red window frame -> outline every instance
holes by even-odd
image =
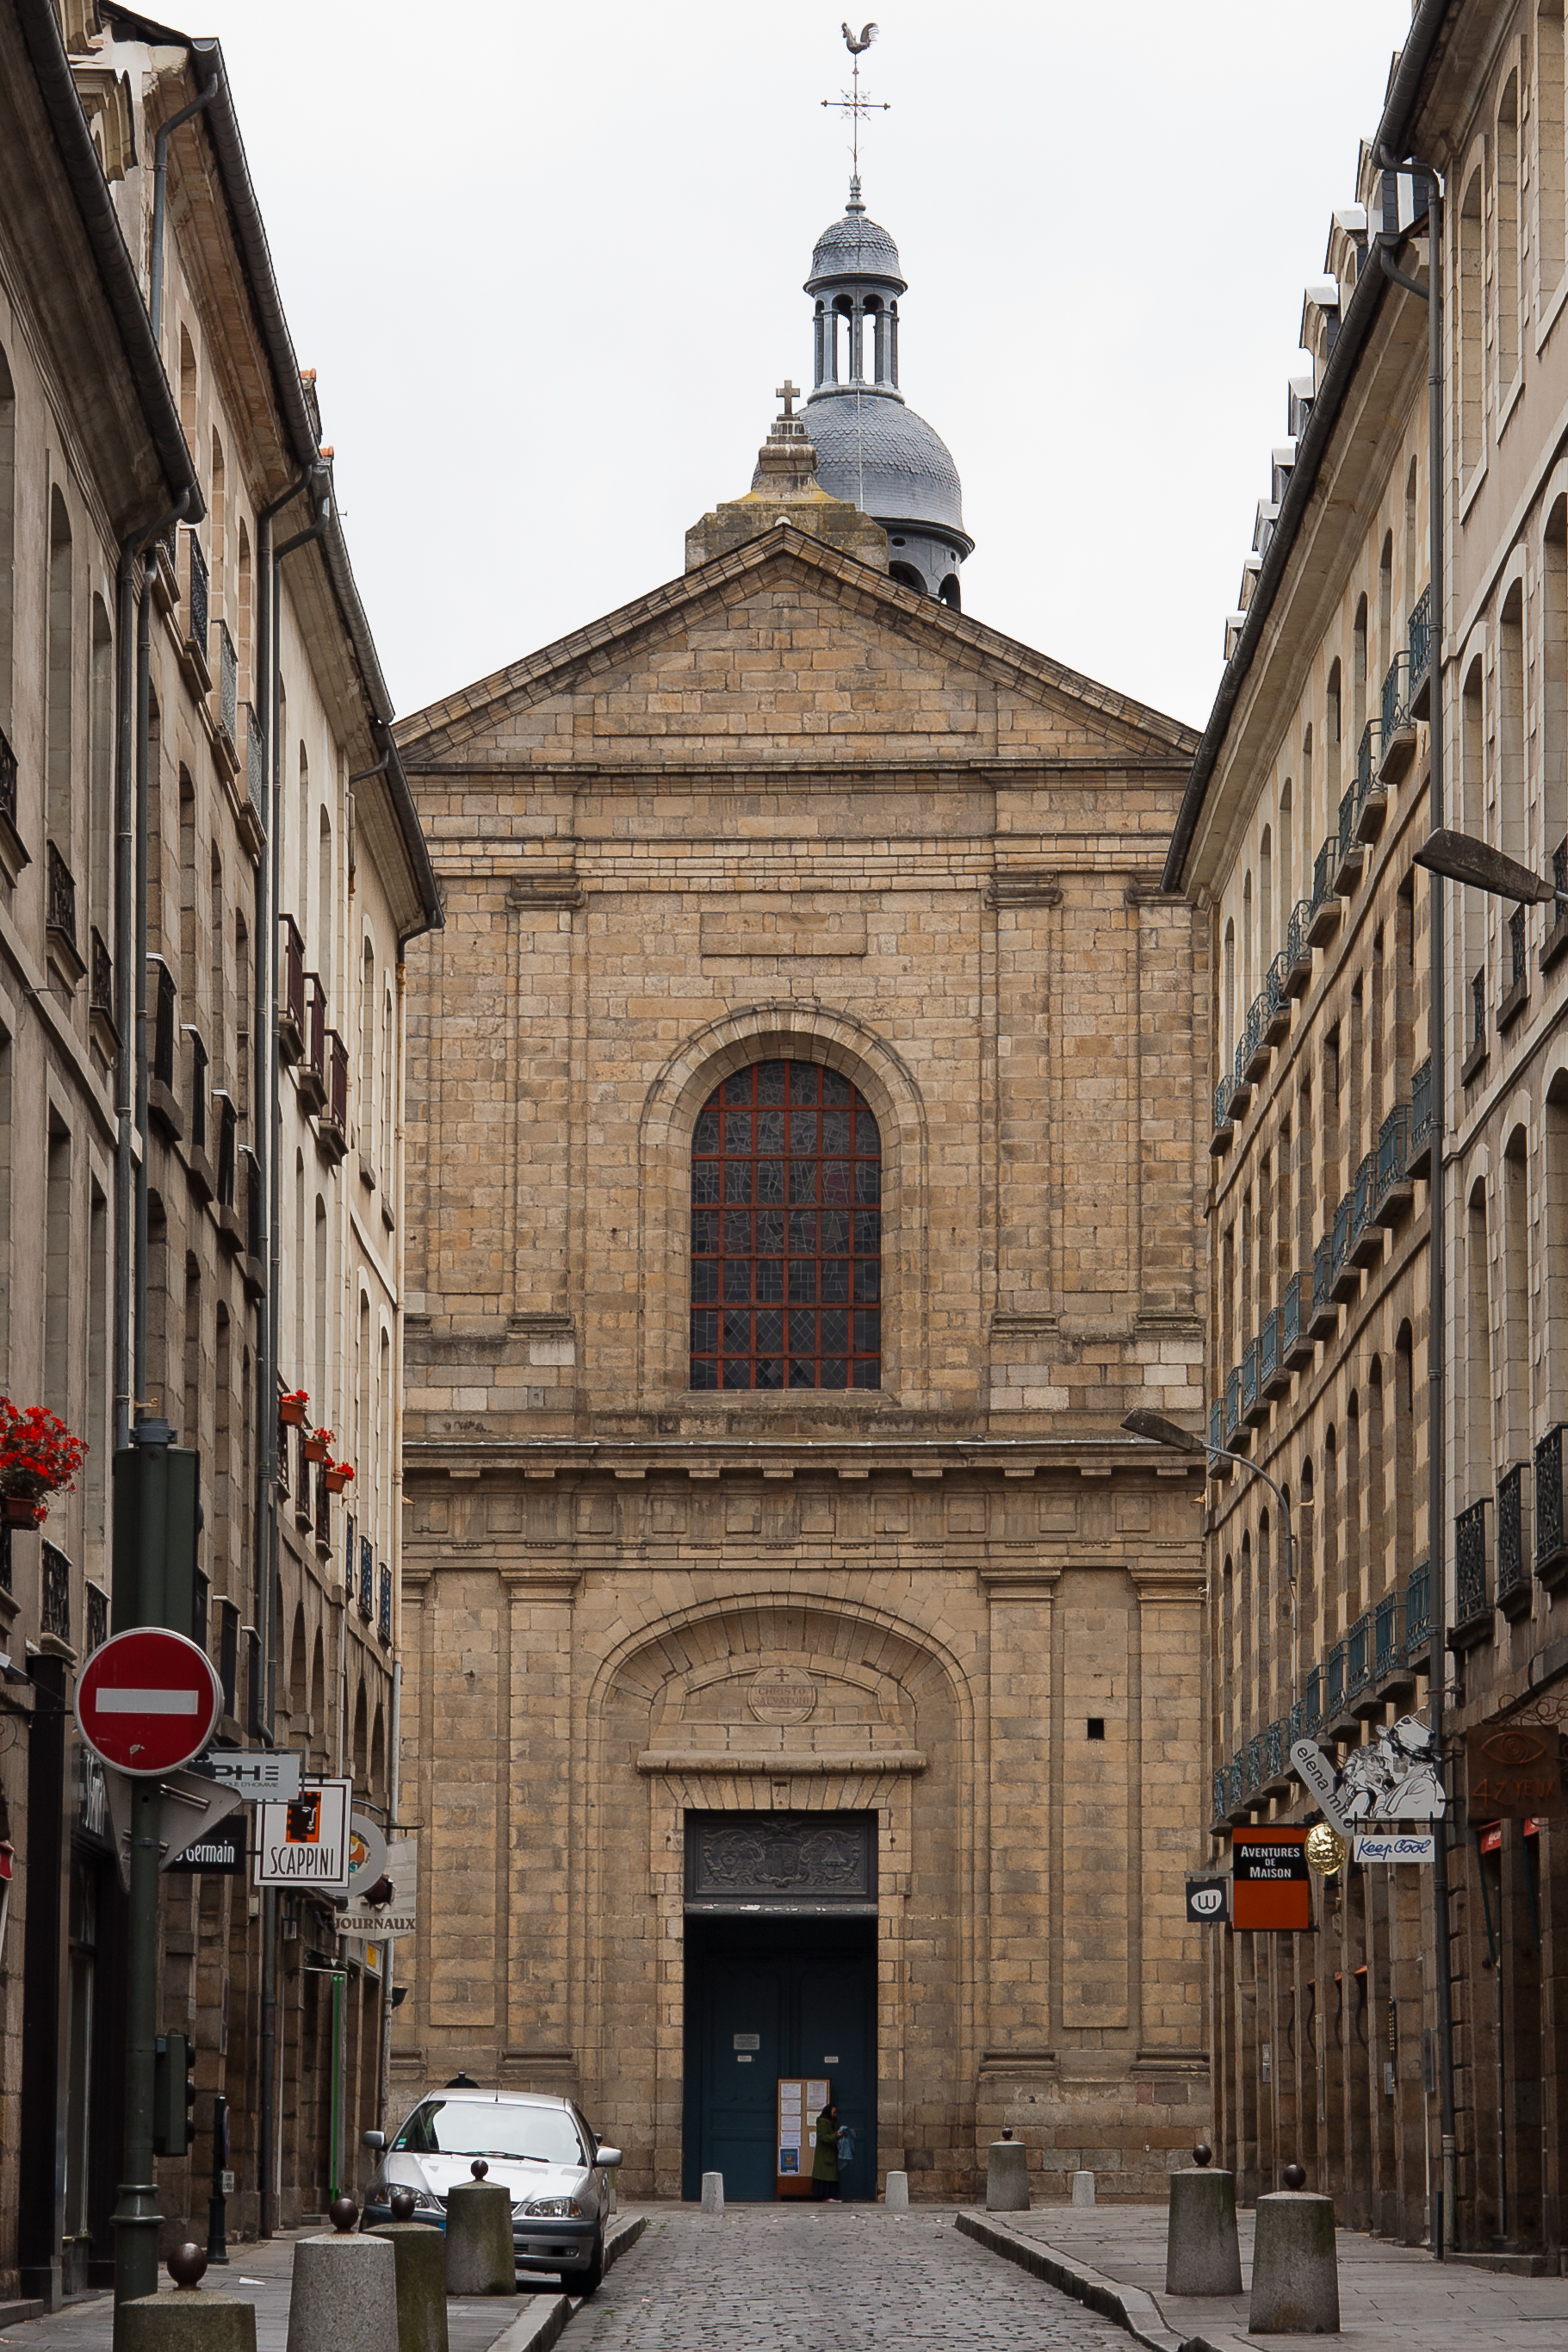
[[[881,1385],[881,1142],[876,1119],[862,1094],[842,1074],[818,1063],[773,1059],[730,1073],[712,1093],[696,1118],[692,1154],[690,1380],[693,1390],[874,1389]]]

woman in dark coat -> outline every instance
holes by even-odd
[[[839,2201],[838,2117],[836,2102],[830,2101],[818,2115],[815,2129],[815,2152],[812,2171],[812,2196],[818,2200]]]

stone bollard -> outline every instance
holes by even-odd
[[[1005,2212],[1029,2210],[1030,2201],[1027,2168],[1027,2152],[1023,2144],[1013,2139],[1011,2127],[1004,2127],[1002,2138],[989,2144],[988,2154],[986,2210]]]
[[[910,2204],[907,2171],[893,2170],[886,2175],[885,2203],[888,2210],[907,2211]]]
[[[1170,2177],[1166,2291],[1173,2294],[1239,2295],[1243,2288],[1235,2206],[1233,2172],[1211,2168],[1212,2150],[1201,2142],[1193,2149],[1194,2168],[1173,2171]]]
[[[170,2255],[167,2266],[178,2290],[174,2294],[154,2294],[127,2302],[114,2314],[116,2352],[256,2352],[255,2305],[246,2299],[198,2292],[200,2280],[207,2266],[207,2256],[195,2243],[185,2243]]]
[[[1093,2208],[1095,2204],[1095,2176],[1092,2170],[1080,2170],[1073,2171],[1071,2177],[1071,2202],[1074,2208]]]
[[[369,2233],[392,2242],[394,2256],[398,2324],[398,2352],[448,2352],[444,2238],[440,2229],[413,2221],[415,2206],[413,2190],[395,2187],[391,2193],[392,2223]]]
[[[702,2175],[701,2200],[701,2210],[704,2214],[721,2215],[725,2212],[724,2179],[720,2171],[707,2171]]]
[[[334,2200],[329,2210],[334,2232],[295,2242],[286,2352],[385,2352],[397,2335],[396,2265],[392,2247],[373,2234],[356,2234],[358,2210],[354,2198],[345,2195]]]
[[[1338,2334],[1340,2322],[1334,2212],[1331,2197],[1303,2192],[1305,2175],[1299,2164],[1285,2168],[1286,2189],[1257,2199],[1252,2283],[1248,2325],[1249,2333]]]
[[[445,2288],[448,2295],[511,2295],[517,2293],[510,2194],[503,2185],[486,2183],[487,2162],[478,2158],[471,2164],[472,2181],[455,2185],[446,2196]]]

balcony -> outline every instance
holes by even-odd
[[[218,646],[217,699],[217,740],[220,756],[230,775],[237,775],[240,763],[237,716],[238,662],[235,647],[226,623],[220,619],[216,625]]]
[[[1227,1771],[1226,1796],[1226,1811],[1233,1822],[1239,1822],[1248,1816],[1249,1810],[1247,1801],[1246,1758],[1244,1750],[1237,1750]]]
[[[1208,1444],[1211,1451],[1216,1452],[1221,1451],[1225,1447],[1224,1417],[1225,1409],[1223,1399],[1212,1401],[1209,1409]]]
[[[160,956],[149,956],[154,980],[153,1041],[149,1080],[149,1106],[152,1115],[171,1140],[181,1141],[184,1129],[183,1117],[175,1092],[176,1040],[178,1035],[177,992],[172,971]]]
[[[1414,1199],[1414,1184],[1407,1173],[1411,1117],[1408,1105],[1397,1105],[1385,1118],[1380,1129],[1377,1146],[1374,1213],[1379,1224],[1391,1229],[1402,1220]]]
[[[1335,886],[1338,896],[1346,897],[1359,878],[1364,862],[1364,849],[1356,836],[1357,787],[1354,779],[1340,798],[1335,851]]]
[[[1324,1720],[1324,1676],[1322,1665],[1314,1664],[1304,1676],[1300,1705],[1300,1723],[1297,1737],[1315,1738],[1321,1730]]]
[[[1287,991],[1292,999],[1300,998],[1310,985],[1312,974],[1312,947],[1309,936],[1312,910],[1311,902],[1305,899],[1296,902],[1289,919],[1284,950]]]
[[[315,1116],[326,1103],[328,1097],[327,1000],[320,978],[315,973],[305,974],[304,1053],[298,1066],[297,1082],[301,1108],[308,1115]]]
[[[1227,1775],[1222,1767],[1213,1773],[1211,1791],[1211,1822],[1217,1830],[1223,1829],[1227,1824],[1226,1806]]]
[[[187,635],[180,650],[181,663],[194,694],[203,699],[211,689],[212,680],[209,660],[210,597],[208,563],[194,528],[188,526],[182,531],[187,557],[186,594]]]
[[[1312,1277],[1311,1313],[1307,1334],[1313,1340],[1327,1340],[1337,1333],[1339,1318],[1331,1281],[1333,1250],[1331,1238],[1326,1236],[1315,1245]]]
[[[1380,778],[1385,788],[1398,784],[1414,761],[1416,742],[1416,726],[1411,705],[1411,655],[1407,650],[1396,654],[1384,680],[1381,701],[1381,744]]]
[[[1350,1255],[1354,1217],[1354,1194],[1348,1191],[1342,1198],[1334,1213],[1332,1230],[1329,1277],[1330,1295],[1339,1303],[1346,1303],[1357,1297],[1361,1287],[1359,1268]]]
[[[1237,1046],[1233,1059],[1229,1107],[1229,1115],[1233,1123],[1239,1124],[1250,1108],[1253,1089],[1251,1082],[1243,1076],[1248,1049],[1244,1028],[1242,1038]]]
[[[208,1054],[204,1041],[195,1027],[186,1024],[183,1032],[188,1041],[185,1097],[188,1118],[184,1156],[188,1176],[193,1192],[204,1204],[212,1200],[215,1188],[214,1175],[208,1155]]]
[[[392,1640],[392,1578],[390,1567],[384,1562],[381,1565],[379,1576],[379,1602],[377,1622],[378,1637],[383,1645],[390,1647]]]
[[[46,940],[48,957],[68,990],[74,990],[88,968],[78,946],[76,884],[68,865],[52,840],[46,840]]]
[[[84,1656],[90,1656],[109,1637],[110,1615],[110,1596],[102,1588],[89,1581],[86,1584],[84,1592],[86,1622]]]
[[[18,771],[16,754],[4,731],[0,730],[0,872],[13,887],[31,858],[16,828]]]
[[[1313,1360],[1314,1349],[1310,1329],[1312,1316],[1312,1277],[1300,1272],[1290,1278],[1284,1288],[1280,1311],[1280,1360],[1282,1373],[1291,1373],[1309,1367]]]
[[[1525,1494],[1529,1465],[1522,1462],[1514,1465],[1499,1478],[1497,1490],[1496,1605],[1511,1622],[1529,1613],[1532,1604],[1532,1586],[1526,1538],[1527,1507]]]
[[[1568,1582],[1568,1543],[1565,1539],[1563,1478],[1563,1423],[1557,1423],[1540,1440],[1534,1450],[1535,1576],[1551,1591]]]
[[[1406,1658],[1419,1671],[1426,1671],[1422,1659],[1429,1645],[1434,1629],[1431,1606],[1431,1574],[1429,1561],[1420,1561],[1411,1571],[1406,1586],[1404,1624]]]
[[[41,1569],[42,1581],[40,1620],[41,1634],[68,1646],[71,1637],[70,1563],[67,1555],[58,1546],[46,1539],[41,1546]]]
[[[327,1097],[318,1117],[317,1141],[323,1153],[335,1165],[340,1163],[348,1150],[347,1104],[349,1068],[348,1048],[336,1031],[327,1031]]]
[[[286,914],[279,919],[283,934],[278,996],[277,1028],[278,1060],[285,1068],[299,1062],[304,1051],[306,1029],[306,982],[303,940],[291,916]]]
[[[1312,948],[1323,948],[1333,937],[1343,914],[1335,877],[1338,860],[1338,839],[1332,839],[1323,844],[1317,853],[1313,869],[1313,889],[1306,931],[1306,943]]]
[[[1250,1090],[1267,1072],[1270,1052],[1264,1036],[1264,1003],[1262,997],[1255,997],[1248,1008],[1237,1052],[1235,1075],[1239,1085]]]
[[[1433,1096],[1431,1059],[1429,1055],[1416,1066],[1412,1075],[1407,1156],[1405,1173],[1411,1179],[1429,1174],[1433,1128]]]
[[[1448,1634],[1448,1645],[1457,1651],[1464,1651],[1490,1637],[1493,1630],[1493,1610],[1489,1587],[1488,1498],[1484,1498],[1458,1515],[1456,1521],[1455,1580],[1455,1622]]]
[[[1471,1042],[1461,1064],[1459,1075],[1461,1085],[1468,1085],[1479,1075],[1488,1057],[1485,980],[1485,971],[1483,968],[1473,974],[1469,984],[1471,1002]]]
[[[1426,719],[1429,713],[1432,641],[1431,590],[1429,584],[1418,599],[1409,616],[1407,631],[1409,648],[1409,708],[1413,719]]]
[[[1342,1639],[1332,1645],[1327,1654],[1322,1689],[1323,1729],[1329,1738],[1349,1738],[1354,1736],[1356,1719],[1349,1707],[1347,1685],[1348,1642]]]
[[[246,1234],[236,1202],[238,1165],[236,1106],[225,1091],[214,1090],[212,1098],[217,1126],[216,1194],[220,1244],[233,1258],[244,1255]]]
[[[1228,1075],[1220,1080],[1214,1092],[1214,1114],[1209,1150],[1212,1156],[1218,1157],[1228,1149],[1234,1135],[1234,1123],[1230,1108],[1233,1087],[1232,1081]]]
[[[120,1033],[116,1016],[113,960],[106,943],[95,925],[89,931],[89,1023],[93,1039],[107,1061],[115,1062],[119,1053]]]
[[[374,1563],[373,1548],[370,1538],[361,1536],[360,1550],[360,1571],[357,1600],[360,1616],[367,1622],[371,1622],[374,1612]]]
[[[1499,1004],[1496,1025],[1500,1034],[1505,1033],[1525,1010],[1529,997],[1529,953],[1526,908],[1519,905],[1509,915],[1505,962],[1506,985]]]
[[[331,1549],[330,1510],[330,1494],[326,1483],[324,1465],[316,1465],[314,1480],[314,1537],[319,1554],[323,1559],[329,1557]]]
[[[1371,1151],[1363,1158],[1356,1170],[1352,1190],[1352,1216],[1347,1255],[1349,1263],[1363,1269],[1380,1265],[1384,1254],[1384,1232],[1375,1213],[1377,1188],[1378,1155]]]
[[[1243,1377],[1240,1368],[1232,1368],[1228,1376],[1225,1393],[1225,1443],[1227,1449],[1235,1448],[1246,1434],[1242,1402]]]
[[[266,1286],[265,1264],[267,1245],[259,1162],[253,1152],[243,1146],[240,1150],[242,1208],[244,1251],[240,1269],[247,1294],[254,1298],[263,1295]]]
[[[1259,1377],[1259,1344],[1254,1339],[1244,1351],[1241,1371],[1241,1414],[1250,1427],[1267,1422],[1269,1415],[1268,1404],[1260,1398]]]
[[[1362,846],[1370,846],[1381,833],[1386,811],[1387,794],[1381,779],[1381,719],[1371,719],[1365,725],[1358,750],[1354,825],[1354,840]]]
[[[1289,1033],[1292,998],[1288,985],[1289,969],[1287,955],[1282,950],[1273,960],[1266,975],[1262,995],[1264,1044],[1270,1048],[1278,1045]]]
[[[1374,1686],[1379,1702],[1395,1701],[1414,1689],[1414,1675],[1406,1663],[1405,1619],[1406,1595],[1396,1590],[1383,1596],[1374,1610]]]
[[[1274,1308],[1265,1318],[1260,1330],[1257,1345],[1258,1358],[1258,1381],[1261,1408],[1258,1416],[1260,1423],[1267,1419],[1268,1404],[1289,1390],[1289,1376],[1282,1362],[1281,1339],[1281,1311]]]
[[[247,702],[240,707],[244,726],[244,760],[246,781],[246,797],[241,817],[241,827],[252,854],[258,856],[266,841],[267,831],[267,749],[261,724],[254,707]]]
[[[1346,1699],[1353,1714],[1360,1720],[1382,1715],[1384,1700],[1375,1688],[1376,1668],[1376,1613],[1370,1610],[1364,1612],[1351,1626],[1346,1641]]]
[[[1568,949],[1568,900],[1558,900],[1549,919],[1549,927],[1540,950],[1540,965],[1543,971],[1551,969]],[[1568,837],[1553,849],[1552,860],[1554,884],[1557,890],[1568,893]]]

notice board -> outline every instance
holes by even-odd
[[[1312,1926],[1310,1874],[1305,1855],[1305,1829],[1273,1827],[1233,1830],[1232,1927],[1239,1930],[1307,1931]]]
[[[831,2083],[826,2078],[779,2077],[777,2089],[776,2150],[776,2196],[781,2199],[810,2196],[815,2149],[815,2118],[831,2097]]]

